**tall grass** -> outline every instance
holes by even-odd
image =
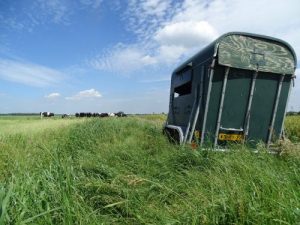
[[[58,129],[42,130],[38,133],[34,132],[29,136],[25,133],[8,134],[1,136],[0,143],[1,148],[0,155],[0,223],[13,224],[296,224],[300,222],[300,156],[286,154],[281,156],[267,154],[264,148],[260,148],[258,153],[253,153],[242,146],[233,146],[232,151],[225,153],[206,151],[196,151],[186,147],[185,149],[169,143],[162,134],[161,127],[163,121],[159,118],[128,117],[130,118],[115,118],[86,120],[82,123],[73,123]]]
[[[57,129],[63,127],[65,127],[71,124],[80,122],[84,121],[84,119],[80,120],[72,119],[63,119],[63,121],[60,117],[48,118],[42,118],[41,120],[40,116],[1,116],[0,119],[0,136],[3,135],[14,134],[25,133],[30,135],[34,133],[38,133],[44,131],[44,130]]]
[[[286,117],[285,124],[287,136],[290,137],[288,138],[295,142],[300,142],[300,117],[299,115],[297,116],[290,116]]]

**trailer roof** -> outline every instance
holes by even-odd
[[[268,72],[284,74],[293,74],[297,63],[296,55],[292,47],[285,41],[275,38],[267,36],[243,32],[230,32],[224,34],[175,69],[175,73],[181,70],[203,54],[203,53],[208,51],[214,54],[209,55],[210,58],[218,56],[218,63],[222,65],[238,68],[252,70],[257,70],[259,66],[259,71],[263,71]]]

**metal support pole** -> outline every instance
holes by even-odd
[[[197,86],[196,90],[194,98],[195,98],[191,112],[189,119],[188,125],[187,125],[184,138],[183,143],[184,145],[186,142],[187,138],[189,134],[190,127],[191,121],[193,117],[194,111],[197,103],[198,93],[198,89],[199,89]]]
[[[256,80],[258,73],[258,71],[255,71],[253,75],[251,84],[250,93],[248,101],[247,109],[245,118],[244,123],[244,139],[245,141],[247,137],[249,132],[250,116],[250,114],[252,103],[255,87]]]
[[[293,79],[294,79],[292,75],[290,82],[290,83],[287,99],[285,109],[283,118],[281,127],[280,132],[280,139],[285,138],[284,135],[284,123],[286,115],[288,103],[289,101],[291,91],[293,84]]]
[[[201,107],[203,91],[203,84],[204,70],[204,66],[202,66],[201,73],[200,84],[199,95],[197,97],[198,102],[195,115],[192,125],[192,127],[188,141],[190,143],[191,143],[194,132],[196,125],[196,124],[198,120],[199,114]]]
[[[275,103],[273,110],[273,113],[271,123],[269,130],[268,138],[267,143],[267,147],[268,149],[271,141],[274,125],[276,117],[278,105],[281,92],[282,83],[284,78],[284,73],[282,76],[281,74],[280,80],[278,84],[277,93]]]
[[[200,146],[202,147],[204,140],[205,135],[206,124],[208,109],[209,105],[210,97],[211,90],[213,77],[214,73],[215,59],[215,57],[212,62],[210,70],[209,79],[208,87],[206,100],[205,107],[204,115],[203,120],[201,135],[201,139]]]
[[[218,146],[217,145],[218,138],[219,132],[221,121],[223,108],[225,95],[227,82],[228,76],[230,69],[229,67],[226,67],[225,72],[225,74],[223,82],[221,97],[220,102],[218,115],[217,124],[215,132],[214,147]]]

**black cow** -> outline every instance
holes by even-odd
[[[99,117],[101,115],[98,113],[93,113],[92,116],[95,117]]]
[[[53,117],[54,115],[54,113],[50,112],[40,112],[41,117]]]
[[[114,114],[118,117],[127,117],[127,116],[124,112],[120,111]]]
[[[63,118],[67,118],[71,116],[67,114],[63,114],[62,117]]]
[[[100,117],[108,117],[110,115],[107,113],[102,113],[101,112]]]
[[[79,117],[86,117],[86,113],[82,112],[80,112],[79,115]]]
[[[99,115],[98,113],[84,112],[79,112],[81,113],[76,113],[75,116],[78,117],[95,117]]]

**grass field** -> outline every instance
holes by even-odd
[[[71,124],[81,122],[85,120],[81,120],[67,119],[63,120],[59,117],[51,118],[44,118],[42,119],[38,116],[3,116],[1,117],[0,118],[0,135],[4,135],[21,133],[26,134],[32,135],[33,134],[42,132],[45,130],[58,129],[71,125]]]
[[[42,119],[31,117],[0,117],[0,224],[172,224],[300,224],[300,155],[299,151],[300,129],[300,117],[287,117],[287,133],[292,142],[282,144],[282,155],[269,155],[263,147],[258,148],[258,153],[254,153],[239,145],[233,146],[230,152],[195,151],[187,147],[185,149],[169,143],[160,130],[166,117],[159,115],[123,118],[81,119]]]

